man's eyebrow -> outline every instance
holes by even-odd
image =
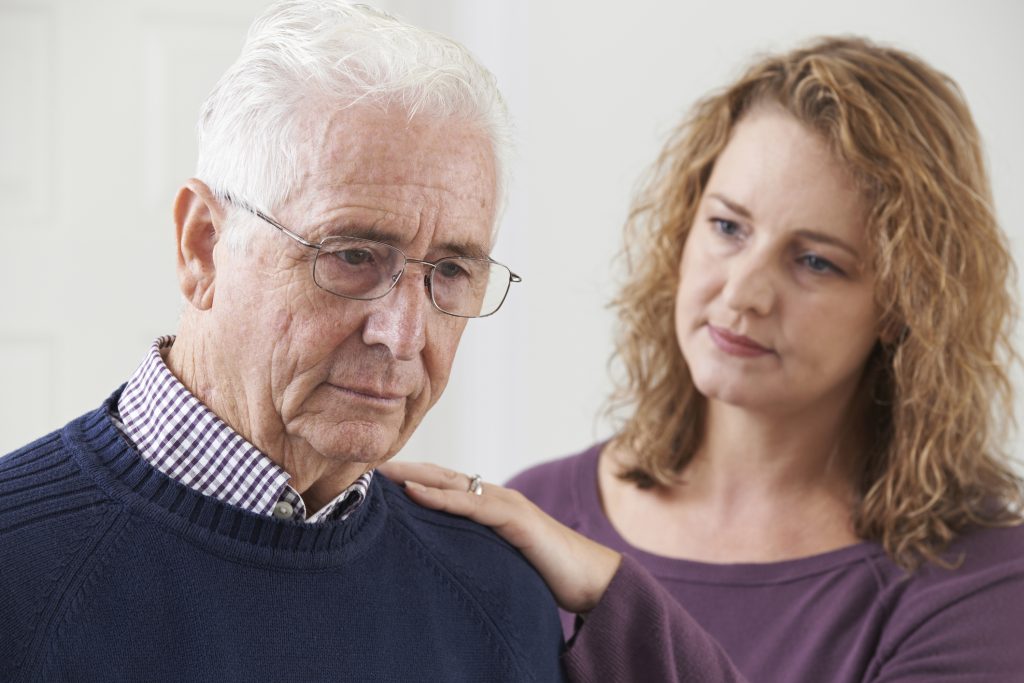
[[[488,250],[478,243],[470,242],[447,242],[439,246],[439,251],[445,254],[488,260],[490,257]]]
[[[398,242],[399,238],[397,234],[380,228],[375,225],[370,227],[355,227],[349,226],[332,228],[326,232],[331,236],[343,236],[380,242],[394,245]]]
[[[861,256],[857,250],[842,240],[831,235],[810,229],[802,229],[795,232],[798,236],[815,242],[827,244],[834,246],[848,252],[855,258],[859,260]],[[712,193],[707,196],[715,199],[723,204],[731,211],[750,221],[752,218],[752,213],[743,205],[717,193]]]
[[[327,232],[333,236],[344,236],[380,242],[401,248],[401,239],[399,234],[373,226],[365,228],[337,228]],[[459,256],[482,259],[490,259],[488,250],[483,246],[477,243],[468,241],[450,241],[431,248],[431,251],[440,252],[445,256]]]

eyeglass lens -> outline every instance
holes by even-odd
[[[400,250],[384,243],[355,238],[337,237],[324,241],[314,262],[314,279],[317,285],[335,294],[350,298],[367,300],[383,296],[390,291],[401,276],[406,265],[406,258]],[[489,260],[464,257],[450,257],[439,260],[430,271],[428,277],[430,292],[435,306],[444,312],[461,317],[480,317],[492,314],[501,306],[509,288],[511,275],[507,267]]]

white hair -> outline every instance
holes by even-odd
[[[222,76],[203,105],[198,124],[198,175],[222,201],[230,196],[270,212],[285,201],[302,176],[299,131],[303,115],[320,114],[324,104],[339,109],[355,106],[399,107],[410,119],[418,114],[464,120],[490,139],[497,173],[495,231],[505,197],[512,128],[505,104],[493,77],[463,46],[440,34],[417,28],[375,8],[333,0],[283,0],[272,5],[250,28],[239,59]],[[232,235],[235,242],[245,244],[248,236]]]

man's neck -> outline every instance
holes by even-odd
[[[277,412],[252,398],[252,394],[238,378],[215,377],[209,369],[210,360],[223,350],[220,345],[207,344],[201,335],[191,333],[185,328],[164,356],[168,368],[189,391],[201,401],[221,420],[259,450],[290,476],[289,484],[302,496],[308,514],[315,514],[372,467],[362,462],[338,462],[325,457],[303,440],[289,435]]]

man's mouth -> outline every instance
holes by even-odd
[[[353,386],[346,386],[331,384],[332,387],[347,396],[384,406],[394,406],[399,404],[404,401],[408,394],[392,390],[382,390],[374,388]]]

